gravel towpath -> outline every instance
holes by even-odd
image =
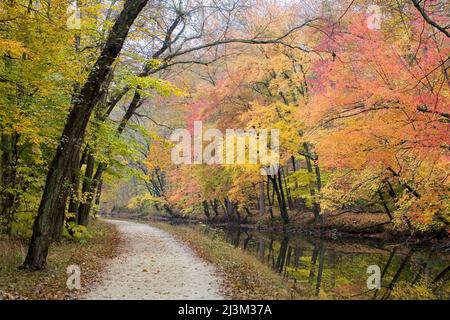
[[[186,245],[176,239],[169,233],[145,224],[114,220],[104,220],[115,225],[125,240],[123,247],[119,256],[109,261],[98,283],[93,284],[89,291],[79,298],[84,299],[99,299],[103,300],[114,299],[150,299],[154,300],[163,299],[225,299],[220,292],[220,284],[222,280],[217,274],[213,266],[203,261]]]

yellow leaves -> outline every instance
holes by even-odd
[[[150,70],[158,68],[161,64],[161,60],[155,59],[151,59],[149,60],[148,60],[146,64],[146,68]]]
[[[265,105],[257,101],[250,102],[250,108],[247,112],[242,112],[239,118],[245,125],[247,129],[265,129],[269,131],[273,129],[279,130],[280,147],[281,149],[280,153],[287,159],[291,155],[297,153],[301,140],[299,132],[302,128],[294,118],[297,108],[297,107],[277,102],[271,104]]]
[[[14,84],[15,89],[5,88],[10,96],[17,94],[23,98],[29,97],[35,99],[54,96],[61,93],[72,79],[79,76],[79,69],[74,57],[74,36],[71,31],[66,30],[66,24],[65,9],[68,2],[58,1],[54,1],[45,8],[45,14],[41,14],[42,6],[33,2],[32,15],[25,10],[17,10],[22,6],[13,6],[1,3],[0,7],[5,9],[6,14],[11,20],[0,32],[0,56],[8,56],[8,58],[0,59],[0,75],[2,79],[6,79],[7,83]],[[25,9],[31,2],[22,1]]]
[[[151,195],[147,192],[146,192],[142,194],[131,198],[128,204],[128,208],[132,209],[136,209],[144,205],[152,204],[157,203],[162,204],[166,203],[164,199],[160,197],[155,197]]]
[[[142,77],[132,74],[125,76],[124,81],[132,88],[140,88],[140,93],[143,95],[152,95],[145,90],[155,91],[159,95],[164,97],[168,97],[172,95],[179,96],[186,96],[186,93],[184,91],[173,84],[171,82],[152,77]]]
[[[31,118],[27,116],[16,111],[12,111],[7,108],[0,110],[0,124],[4,133],[13,134],[13,133],[17,134],[20,138],[18,145],[29,144],[36,146],[43,142],[40,133],[39,125]]]
[[[172,162],[170,156],[171,158],[171,149],[172,147],[167,141],[159,139],[160,140],[153,139],[150,145],[148,153],[148,157],[144,163],[149,170],[154,170],[158,168],[164,171],[171,166]]]
[[[232,183],[230,188],[227,193],[231,201],[238,202],[242,205],[248,203],[251,198],[256,192],[258,184],[262,179],[258,168],[255,168],[255,170],[248,170],[242,167],[240,169],[234,168],[232,175]]]
[[[23,53],[27,53],[27,50],[21,42],[13,40],[5,39],[0,38],[0,56],[7,55],[14,59],[16,59],[20,58]]]
[[[401,281],[396,284],[393,288],[391,294],[391,299],[396,300],[437,300],[439,299],[436,294],[436,284],[433,284],[421,278],[417,283],[412,284],[406,281]]]

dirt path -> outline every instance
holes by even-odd
[[[109,262],[100,282],[93,285],[89,292],[79,298],[83,299],[223,299],[220,289],[221,278],[216,274],[213,266],[202,261],[191,249],[168,233],[148,225],[124,221],[105,220],[110,223],[115,224],[125,240],[123,251],[120,255]]]

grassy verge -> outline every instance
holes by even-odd
[[[117,253],[117,245],[120,241],[118,233],[113,225],[100,221],[92,221],[89,231],[91,238],[80,240],[66,240],[53,244],[50,249],[47,261],[48,265],[45,271],[35,272],[21,270],[17,268],[23,261],[27,251],[27,243],[22,239],[14,239],[8,238],[0,239],[0,288],[0,299],[75,299],[80,292],[68,290],[66,286],[67,277],[66,268],[70,265],[78,265],[81,270],[81,284],[83,288],[94,280],[102,266],[102,260],[112,257]]]
[[[226,296],[232,299],[259,299],[263,300],[276,299],[299,299],[301,298],[293,287],[291,287],[284,283],[279,275],[273,272],[270,268],[263,264],[255,257],[248,254],[240,248],[236,248],[225,242],[219,238],[211,238],[190,227],[184,226],[175,226],[161,222],[149,222],[149,224],[166,231],[174,235],[179,239],[187,244],[200,256],[207,261],[217,266],[225,278]]]

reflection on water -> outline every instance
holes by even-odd
[[[408,288],[427,285],[428,289],[422,289],[422,298],[427,297],[430,293],[439,299],[450,299],[450,253],[428,247],[415,248],[404,245],[385,245],[381,242],[348,240],[328,240],[296,234],[264,233],[242,228],[226,229],[216,229],[209,227],[203,227],[203,232],[209,236],[219,236],[232,245],[238,247],[255,256],[263,263],[268,265],[276,272],[282,275],[283,279],[292,283],[295,289],[311,297],[347,299],[384,299],[399,298],[399,287],[406,297],[409,293]],[[366,273],[369,265],[378,265],[381,272],[381,290],[369,290],[367,286],[367,279],[371,274]],[[392,295],[397,284],[397,297]]]

